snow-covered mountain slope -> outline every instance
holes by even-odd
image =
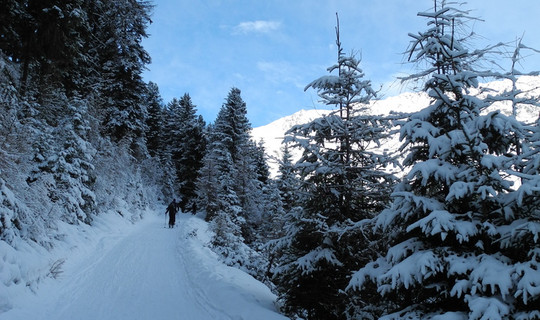
[[[276,175],[278,168],[277,159],[281,159],[282,151],[281,152],[283,138],[286,131],[295,125],[307,123],[319,117],[329,114],[332,110],[317,109],[315,110],[301,110],[289,116],[284,117],[264,126],[254,128],[252,132],[252,136],[255,141],[263,141],[267,153],[270,158],[269,163],[272,175]],[[396,96],[384,99],[371,101],[369,108],[370,114],[381,114],[386,115],[392,112],[409,113],[418,111],[429,105],[430,100],[426,93],[422,92],[414,93],[406,92]],[[521,97],[540,97],[540,77],[528,76],[524,76],[519,79],[517,84],[518,88],[525,92]],[[493,95],[497,92],[502,92],[505,90],[510,90],[512,85],[511,81],[507,80],[503,81],[496,81],[482,84],[471,93],[480,97],[484,97],[489,94]],[[523,106],[518,109],[517,119],[525,121],[531,121],[537,119],[540,111],[537,107]],[[511,112],[511,103],[498,103],[490,110],[499,108],[509,115]],[[399,144],[398,137],[396,137],[381,147],[389,149],[395,149]],[[293,156],[298,157],[299,152],[292,151]]]
[[[41,319],[45,320],[98,319],[124,320],[143,319],[153,320],[248,319],[287,319],[277,313],[274,306],[275,297],[266,286],[238,269],[228,267],[219,262],[217,256],[205,245],[210,238],[206,223],[197,217],[180,214],[177,229],[164,228],[165,217],[149,214],[145,219],[134,225],[125,225],[112,232],[106,232],[90,237],[90,243],[73,243],[73,247],[64,252],[66,261],[57,279],[48,278],[40,282],[34,293],[23,286],[18,290],[10,290],[10,309],[0,315],[2,320]]]

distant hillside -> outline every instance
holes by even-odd
[[[260,127],[253,128],[252,136],[255,141],[263,141],[267,153],[270,157],[270,167],[273,176],[277,173],[278,167],[276,160],[281,158],[282,141],[286,131],[295,125],[307,123],[319,117],[329,114],[332,110],[316,109],[310,110],[301,110],[291,115],[282,118]],[[386,115],[392,112],[410,113],[418,111],[429,105],[430,100],[426,93],[422,92],[416,93],[406,92],[397,96],[391,97],[381,100],[375,100],[370,103],[369,113],[374,114],[382,114]],[[524,91],[524,96],[529,97],[536,97],[540,96],[540,76],[535,77],[525,76],[519,79],[518,84],[518,88]],[[493,95],[506,90],[510,90],[512,85],[510,81],[496,81],[479,85],[481,86],[472,94],[478,94],[481,98],[489,94]],[[517,119],[527,122],[533,121],[538,118],[540,112],[540,108],[528,105],[518,108]],[[511,114],[511,105],[508,103],[499,103],[491,109],[500,109],[507,114]],[[396,137],[381,147],[389,149],[397,148],[399,145],[398,137]],[[294,154],[299,155],[298,151]]]

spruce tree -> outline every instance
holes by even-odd
[[[262,184],[267,183],[270,177],[270,170],[268,165],[268,161],[263,141],[261,139],[257,144],[252,146],[253,152],[253,156],[257,178]]]
[[[257,241],[257,225],[261,223],[262,210],[266,204],[263,180],[268,179],[264,176],[264,171],[257,164],[257,159],[261,159],[260,151],[250,139],[249,133],[251,129],[247,116],[246,103],[242,100],[240,89],[232,88],[215,121],[211,128],[208,138],[207,152],[204,158],[197,185],[200,205],[206,212],[206,220],[212,224],[215,235],[213,242],[216,250],[222,255],[228,264],[239,266],[253,275],[259,274],[260,254],[245,244]]]
[[[96,151],[94,147],[88,142],[88,137],[90,128],[88,118],[87,107],[84,101],[77,99],[72,99],[69,106],[70,112],[66,118],[61,123],[59,127],[58,138],[63,143],[58,143],[61,149],[54,158],[55,162],[53,172],[56,183],[56,190],[51,190],[51,194],[56,194],[61,200],[62,205],[66,207],[65,212],[74,216],[62,219],[64,220],[73,223],[75,218],[80,221],[90,223],[96,213],[97,208],[96,197],[93,190],[96,179],[93,162]]]
[[[180,99],[174,98],[169,102],[167,103],[164,114],[164,138],[163,136],[164,149],[176,163],[180,155],[180,140],[181,142],[180,132],[182,108],[180,104]]]
[[[228,150],[232,157],[233,161],[237,162],[241,156],[246,151],[248,143],[250,139],[251,124],[247,118],[247,107],[241,96],[241,91],[237,88],[232,88],[229,93],[223,106],[224,110],[223,116],[227,123],[223,128],[223,132],[230,138],[225,143]]]
[[[82,7],[83,0],[60,1],[50,0],[33,2],[20,2],[8,4],[6,12],[9,24],[5,40],[10,41],[8,51],[15,61],[22,62],[21,94],[26,94],[28,90],[32,95],[41,100],[47,100],[49,95],[54,95],[54,91],[61,88],[67,93],[68,97],[82,89],[80,82],[85,62],[89,57],[82,44],[90,37],[86,12]]]
[[[96,213],[96,199],[93,189],[95,178],[93,160],[97,150],[89,143],[88,138],[90,128],[88,118],[87,107],[84,100],[73,98],[65,108],[69,111],[63,118],[58,120],[58,126],[54,128],[44,127],[39,139],[34,146],[35,153],[33,161],[34,167],[27,180],[29,186],[46,188],[48,197],[53,204],[49,212],[52,216],[47,217],[53,220],[58,219],[73,224],[81,222],[90,223]]]
[[[403,164],[412,168],[393,192],[393,205],[377,216],[377,222],[390,237],[390,247],[385,254],[357,272],[348,287],[364,290],[372,284],[376,285],[383,298],[379,305],[385,319],[432,319],[446,317],[457,319],[531,319],[540,316],[537,310],[539,295],[536,289],[538,276],[538,206],[534,205],[539,194],[536,177],[519,174],[513,169],[518,145],[524,143],[515,136],[524,136],[524,126],[513,118],[496,111],[485,112],[491,101],[470,95],[471,89],[477,87],[480,77],[497,75],[492,71],[477,71],[478,62],[482,62],[493,47],[470,51],[457,31],[470,19],[468,12],[452,6],[443,1],[436,1],[433,12],[419,13],[420,17],[428,18],[428,31],[410,35],[413,39],[408,50],[411,62],[427,64],[427,69],[408,78],[426,78],[425,90],[433,100],[429,106],[411,116],[401,129],[403,148],[410,148]],[[520,176],[526,178],[521,185],[514,184]]]
[[[298,190],[300,183],[297,176],[294,170],[294,166],[292,162],[292,155],[289,147],[286,143],[282,149],[283,151],[282,158],[279,164],[279,171],[277,179],[277,185],[280,195],[281,200],[283,205],[283,210],[288,213],[293,207],[297,205],[298,197]]]
[[[204,155],[206,146],[205,142],[204,131],[205,123],[201,116],[196,116],[196,108],[193,104],[189,95],[185,94],[180,101],[180,120],[177,139],[179,140],[179,151],[178,160],[176,168],[176,172],[179,182],[179,194],[181,197],[181,207],[189,209],[194,208],[194,202],[196,195],[196,182],[200,168],[202,167],[202,159]]]
[[[127,1],[46,0],[42,1],[2,1],[0,15],[0,102],[3,111],[0,120],[2,135],[1,152],[5,159],[2,168],[0,211],[5,212],[0,220],[10,219],[2,223],[0,234],[14,241],[18,237],[50,248],[61,235],[56,223],[63,221],[73,224],[93,222],[93,215],[113,209],[126,217],[134,217],[148,202],[152,190],[159,189],[142,181],[139,168],[146,157],[144,142],[145,122],[145,102],[140,99],[143,95],[140,74],[148,58],[139,42],[145,35],[150,6],[144,1]],[[110,142],[102,133],[111,133],[116,123],[104,129],[105,117],[112,109],[123,106],[120,100],[131,98],[130,105],[138,107],[137,121],[130,122],[126,141],[131,152],[124,152],[126,148]],[[121,113],[129,118],[129,110],[123,108]]]
[[[243,264],[245,257],[240,256],[240,251],[243,246],[244,239],[242,235],[242,229],[245,225],[245,220],[242,214],[241,202],[236,192],[236,168],[230,152],[231,136],[229,111],[224,105],[220,110],[209,137],[208,150],[203,161],[204,165],[201,171],[201,177],[199,181],[199,191],[202,207],[206,212],[206,220],[210,222],[214,234],[212,241],[215,250],[219,252],[229,264]]]
[[[213,135],[214,125],[210,123],[205,130],[207,143],[207,149],[202,160],[202,166],[200,170],[196,185],[198,206],[205,214],[205,221],[211,221],[215,216],[218,209],[216,196],[219,188],[218,177],[218,170],[217,163],[218,161],[217,154],[212,150],[216,147],[213,142]]]
[[[29,13],[27,12],[25,4],[21,1],[15,0],[0,0],[0,7],[4,8],[0,12],[0,40],[0,49],[11,61],[20,63],[23,58],[23,50],[26,39],[24,38],[25,34],[25,28],[27,28],[30,18]]]
[[[367,242],[362,233],[352,236],[343,236],[352,223],[373,217],[387,202],[394,177],[383,170],[391,160],[388,155],[381,154],[374,149],[385,137],[385,128],[390,122],[382,117],[366,114],[366,104],[376,96],[369,80],[363,80],[364,74],[359,66],[360,62],[354,55],[348,56],[342,52],[338,25],[336,29],[338,53],[337,63],[328,69],[331,75],[320,77],[305,87],[316,89],[324,104],[336,107],[335,112],[304,125],[298,125],[289,130],[285,140],[304,152],[294,168],[299,173],[300,185],[299,206],[288,209],[286,234],[277,244],[276,249],[280,255],[275,275],[276,284],[287,313],[309,319],[340,319],[344,317],[347,298],[344,291],[353,268],[358,265],[359,256]]]
[[[150,22],[150,11],[152,7],[147,1],[135,0],[122,0],[113,2],[103,1],[96,1],[94,5],[100,14],[96,16],[96,30],[100,36],[99,41],[95,43],[95,51],[99,60],[97,62],[102,79],[99,85],[100,102],[104,115],[104,131],[116,142],[123,140],[136,152],[141,140],[144,136],[147,113],[142,97],[145,87],[142,77],[142,73],[146,64],[150,63],[150,57],[142,46],[142,39],[147,37],[146,27]]]
[[[247,117],[247,107],[241,96],[241,91],[237,88],[232,88],[229,93],[223,106],[223,113],[220,113],[223,120],[219,124],[216,120],[215,130],[220,130],[222,135],[221,140],[231,157],[234,168],[234,191],[239,199],[242,210],[241,214],[244,220],[250,224],[258,219],[259,214],[255,203],[260,199],[260,194],[256,195],[253,193],[260,193],[261,185],[256,182],[259,178],[255,161],[256,147],[250,140],[251,125]],[[252,238],[251,229],[243,226],[243,236],[246,238]]]
[[[151,157],[163,157],[163,151],[164,147],[163,143],[165,127],[164,129],[165,118],[164,105],[157,84],[151,82],[147,84],[144,99],[148,112],[148,116],[146,120],[146,129],[147,127],[146,138],[147,148]]]
[[[166,127],[164,137],[166,148],[174,168],[174,172],[176,179],[176,192],[180,198],[181,207],[182,211],[194,208],[194,201],[196,197],[196,182],[198,177],[199,171],[203,165],[203,158],[205,153],[206,143],[206,139],[204,131],[206,125],[202,117],[196,115],[196,106],[192,103],[190,95],[186,94],[179,100],[175,98],[168,104]]]

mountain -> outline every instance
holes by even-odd
[[[282,151],[282,141],[285,135],[285,132],[295,125],[307,123],[315,119],[329,114],[333,110],[319,109],[314,109],[310,110],[301,110],[291,115],[281,118],[263,126],[253,128],[252,133],[252,138],[256,141],[263,141],[266,152],[269,157],[269,164],[273,177],[278,173],[278,160],[281,159]],[[372,114],[388,115],[392,112],[403,113],[412,113],[420,110],[429,105],[430,100],[428,96],[425,92],[406,92],[398,95],[379,100],[374,100],[370,102],[368,112]],[[540,96],[540,76],[521,76],[517,83],[517,88],[523,91],[523,94],[518,97],[523,98]],[[508,79],[503,81],[495,81],[481,84],[472,94],[476,95],[483,98],[489,95],[511,90],[512,84]],[[517,120],[528,122],[533,121],[539,117],[540,108],[529,105],[522,105],[518,107]],[[510,102],[500,102],[492,106],[488,111],[499,109],[507,114],[511,114],[511,106]],[[383,148],[394,150],[399,146],[399,138],[396,136],[392,139],[380,147]],[[300,154],[299,150],[293,150],[292,154],[298,158]]]

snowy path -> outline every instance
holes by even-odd
[[[163,217],[149,216],[125,233],[103,236],[86,256],[69,259],[59,280],[49,280],[42,284],[36,294],[30,294],[18,298],[13,309],[0,315],[3,320],[40,319],[48,320],[97,319],[103,320],[168,319],[196,320],[213,319],[287,319],[275,312],[273,305],[274,297],[265,286],[239,270],[227,267],[218,262],[215,255],[202,244],[207,241],[206,224],[199,219],[188,215],[179,215],[178,227],[174,229],[165,229]]]

